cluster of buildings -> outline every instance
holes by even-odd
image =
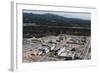
[[[38,46],[36,47],[31,48],[30,52],[31,51],[34,53],[31,55],[36,56],[42,56],[40,57],[44,56],[51,57],[56,57],[58,59],[66,60],[70,60],[81,59],[81,57],[80,53],[77,52],[77,51],[81,46],[85,47],[84,46],[87,41],[87,40],[86,36],[74,36],[62,34],[63,35],[55,36],[48,36],[40,38],[36,38],[34,37],[30,39],[27,39],[23,40],[23,43],[27,43],[26,44],[30,43],[34,43],[38,45]],[[39,45],[37,44],[41,44]]]

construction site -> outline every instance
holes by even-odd
[[[91,59],[91,46],[90,41],[91,37],[90,36],[86,36],[72,35],[62,34],[60,34],[56,36],[46,36],[39,38],[34,37],[30,38],[24,38],[23,41],[23,49],[22,53],[23,51],[22,57],[23,55],[23,62],[38,62],[53,61],[60,61],[75,60],[87,60]]]

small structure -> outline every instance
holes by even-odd
[[[54,50],[55,49],[55,45],[53,43],[53,45],[50,49],[50,50]]]
[[[58,52],[58,56],[59,55],[65,50],[65,47],[61,48]]]
[[[42,53],[44,52],[40,51],[38,53],[39,56],[43,54]]]
[[[49,51],[49,46],[47,45],[41,45],[38,49],[43,51],[43,53],[48,53]]]

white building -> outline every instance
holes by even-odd
[[[58,52],[58,56],[59,55],[65,50],[65,47],[61,48]]]
[[[71,51],[66,51],[68,52],[62,52],[58,55],[61,57],[72,57],[73,60],[74,58],[74,53],[73,55]]]
[[[50,50],[54,50],[55,49],[55,45],[53,45],[50,49]]]
[[[38,54],[39,56],[42,55],[42,51],[39,51]]]
[[[49,47],[45,45],[43,46],[39,46],[41,47],[37,48],[45,51],[45,53],[48,53],[49,51]]]

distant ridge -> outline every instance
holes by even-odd
[[[91,27],[90,23],[91,25],[91,21],[90,20],[86,20],[73,18],[69,18],[57,15],[49,13],[43,14],[39,14],[27,13],[23,13],[23,22],[25,25],[26,23],[28,27],[28,23],[35,23],[35,25],[40,25],[40,26],[44,25],[49,26],[59,26],[72,27],[77,27],[80,28],[78,27],[90,29]]]

